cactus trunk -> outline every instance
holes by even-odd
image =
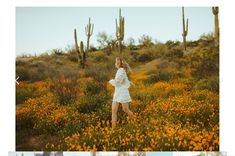
[[[214,15],[214,34],[215,46],[219,46],[219,18],[218,20],[219,16],[218,18],[219,8],[217,7],[212,7],[212,11]]]
[[[92,36],[94,27],[94,24],[91,24],[90,19],[89,17],[89,21],[86,27],[85,28],[86,35],[87,37],[87,43],[86,52],[88,53],[89,52],[90,44],[90,37]]]
[[[78,44],[77,41],[77,36],[76,29],[74,29],[74,35],[75,45],[75,49],[77,53],[78,57],[78,63],[83,69],[84,67],[84,61],[82,56],[79,50]]]
[[[125,20],[123,16],[121,16],[121,9],[119,9],[119,24],[118,26],[118,22],[116,18],[116,35],[119,45],[119,53],[121,53],[122,49],[122,42],[124,38],[124,26]]]
[[[185,22],[184,11],[184,7],[182,7],[182,16],[183,30],[182,37],[183,35],[183,40],[184,50],[186,50],[187,46],[186,41],[186,37],[188,33],[188,20],[187,18],[186,27],[185,26]]]
[[[83,63],[85,63],[86,61],[86,54],[84,50],[84,45],[82,41],[80,43],[80,51],[82,55]],[[83,65],[84,65],[85,64],[83,64]]]

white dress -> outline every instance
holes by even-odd
[[[130,96],[128,88],[130,87],[130,82],[128,78],[125,70],[123,69],[125,68],[119,68],[117,71],[116,76],[115,74],[115,79],[110,80],[109,83],[115,87],[115,91],[114,93],[113,100],[114,102],[123,103],[131,102],[132,100]]]

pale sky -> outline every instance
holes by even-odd
[[[104,32],[115,37],[115,18],[118,18],[118,8],[114,7],[16,7],[16,55],[25,54],[39,54],[54,49],[59,48],[63,49],[74,44],[73,31],[76,27],[78,35],[78,41],[84,41],[86,44],[85,26],[87,25],[89,17],[91,17],[91,22],[95,24],[93,34],[91,37],[91,44],[97,46],[97,34],[100,32]],[[122,7],[122,14],[125,18],[125,32],[124,41],[131,37],[138,43],[138,38],[144,34],[149,35],[155,40],[163,42],[170,40],[182,40],[182,20],[181,7]],[[213,32],[214,26],[214,18],[210,7],[185,7],[185,18],[189,18],[189,30],[187,38],[189,40],[196,40],[204,33]]]

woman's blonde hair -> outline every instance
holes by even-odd
[[[132,70],[128,63],[122,58],[118,57],[116,59],[116,64],[117,62],[118,66],[124,68],[127,73],[132,72]]]

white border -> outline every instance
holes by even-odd
[[[86,6],[90,7],[97,6],[110,7],[108,6],[121,7],[123,6],[128,7],[153,7],[162,6],[196,6],[194,7],[203,6],[220,6],[221,49],[220,52],[220,80],[221,84],[220,89],[221,89],[220,96],[220,122],[221,126],[220,135],[220,150],[228,153],[228,155],[235,155],[235,151],[233,142],[235,129],[233,124],[234,114],[234,106],[235,104],[233,96],[235,95],[234,89],[234,83],[235,79],[234,74],[234,68],[233,70],[235,60],[234,53],[235,53],[234,46],[234,35],[235,37],[234,29],[235,29],[233,17],[234,13],[235,15],[232,1],[224,0],[217,1],[205,0],[152,0],[87,0],[83,1],[75,0],[65,0],[61,1],[45,0],[36,1],[28,0],[13,0],[9,1],[1,1],[0,8],[1,23],[0,34],[1,39],[0,41],[1,45],[0,68],[1,73],[0,80],[1,84],[0,109],[0,136],[1,140],[0,151],[1,156],[7,155],[8,151],[15,151],[15,101],[15,85],[14,81],[15,75],[15,7],[18,6]]]

